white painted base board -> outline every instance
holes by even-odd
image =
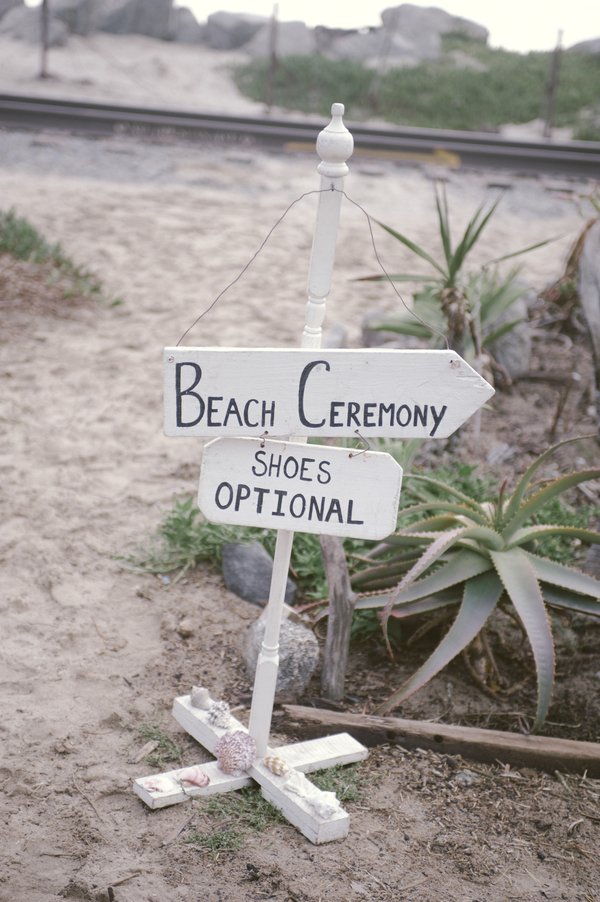
[[[224,774],[214,761],[198,765],[209,775],[210,781],[207,787],[182,786],[179,776],[184,767],[158,775],[135,779],[133,790],[152,810],[200,797],[242,788],[256,782],[260,784],[262,795],[311,841],[316,844],[344,838],[348,834],[349,820],[348,813],[341,809],[328,818],[321,817],[314,812],[306,799],[286,790],[284,786],[285,778],[274,774],[265,766],[258,758],[243,776],[234,777]],[[275,754],[286,762],[290,768],[305,773],[337,765],[357,762],[367,757],[368,750],[348,734],[345,733],[269,749],[268,754]],[[174,700],[173,715],[183,728],[212,753],[220,736],[232,730],[248,730],[232,716],[229,726],[225,729],[211,726],[207,720],[207,711],[192,707],[189,695]],[[149,789],[148,784],[158,780],[161,785],[160,791]]]

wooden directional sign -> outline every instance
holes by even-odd
[[[395,530],[402,475],[402,469],[389,454],[352,449],[248,438],[226,438],[213,440],[204,448],[198,499],[199,507],[206,518],[214,522],[372,539],[383,539]]]
[[[282,437],[291,435],[312,436],[384,436],[400,438],[449,436],[494,394],[493,388],[455,352],[441,350],[336,350],[189,348],[165,348],[165,434],[172,436],[262,436]]]

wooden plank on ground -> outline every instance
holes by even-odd
[[[339,712],[292,705],[283,705],[290,724],[297,728],[301,725],[306,734],[347,730],[368,745],[394,742],[406,748],[424,748],[447,754],[459,754],[467,758],[488,762],[498,761],[518,766],[534,767],[551,772],[557,770],[586,774],[594,778],[600,777],[600,744],[588,742],[533,735],[525,735],[501,731],[410,720],[400,718]]]

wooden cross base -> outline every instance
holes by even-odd
[[[183,768],[157,775],[135,779],[133,790],[152,810],[196,798],[239,789],[257,782],[261,788],[261,794],[313,843],[317,844],[345,838],[349,829],[349,815],[341,808],[328,818],[318,816],[303,796],[297,795],[285,789],[285,777],[273,774],[259,758],[240,776],[233,776],[223,773],[214,761],[200,765],[211,781],[204,788],[181,783],[179,776]],[[267,755],[277,755],[292,769],[303,774],[341,764],[353,763],[367,758],[368,750],[347,733],[268,749]],[[229,731],[248,729],[232,717],[226,730],[208,724],[207,711],[191,706],[190,695],[174,699],[173,715],[180,725],[212,754],[220,737]],[[154,783],[160,786],[160,790],[148,789],[147,785]]]

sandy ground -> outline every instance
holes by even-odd
[[[143,145],[124,138],[91,141],[67,136],[0,132],[0,205],[27,217],[78,262],[95,270],[120,306],[81,303],[58,316],[29,316],[26,310],[5,317],[0,341],[2,514],[0,518],[1,606],[0,682],[3,700],[1,739],[0,901],[45,902],[61,899],[131,902],[193,902],[267,899],[313,902],[320,900],[591,900],[599,898],[595,822],[580,813],[597,811],[598,785],[573,779],[565,792],[553,777],[521,775],[499,781],[500,768],[480,768],[476,784],[459,790],[445,762],[384,747],[373,753],[362,774],[368,797],[352,807],[351,835],[344,843],[315,848],[285,824],[251,836],[239,854],[208,855],[182,841],[191,818],[203,826],[201,802],[150,814],[131,791],[132,779],[149,771],[139,760],[142,724],[157,724],[181,743],[186,764],[203,757],[168,716],[172,698],[201,682],[236,705],[249,691],[237,648],[239,632],[257,611],[224,590],[220,578],[208,570],[174,586],[123,569],[116,556],[146,542],[175,496],[196,491],[200,443],[165,438],[161,432],[161,354],[236,275],[292,200],[317,188],[316,157],[268,155],[243,146]],[[190,334],[187,342],[201,345],[296,346],[302,327],[316,194],[297,202],[246,275]],[[93,38],[103,48],[88,96],[170,101],[208,107],[211,98],[232,112],[252,108],[210,69],[197,96],[199,51],[176,47],[177,64],[163,60],[165,45],[127,38],[133,65],[112,70],[107,61],[124,58],[122,41],[109,53],[107,39]],[[560,274],[565,253],[583,223],[575,205],[549,181],[501,176],[511,186],[480,249],[480,259],[556,235],[559,241],[527,257],[523,277],[539,288]],[[369,211],[429,245],[435,241],[432,171],[362,159],[353,166],[346,190]],[[344,205],[335,277],[328,308],[328,325],[343,323],[356,344],[364,310],[395,307],[396,297],[351,281],[376,269],[364,214],[350,203]],[[498,174],[447,173],[449,200],[459,226],[478,204],[496,195]],[[66,50],[53,51],[51,67],[62,80],[42,86],[61,95],[83,77],[82,42],[73,40]],[[33,90],[26,71],[33,57],[3,41],[1,90]],[[378,248],[390,270],[409,263],[395,244],[378,235]],[[497,827],[489,827],[492,808],[498,813]]]

